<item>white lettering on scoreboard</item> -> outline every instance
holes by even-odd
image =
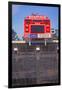
[[[28,16],[29,19],[40,19],[38,20],[42,19],[46,19],[48,17],[44,16]]]
[[[38,38],[51,38],[51,34],[38,34]]]

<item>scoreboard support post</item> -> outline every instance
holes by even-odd
[[[47,43],[46,39],[45,38],[45,47]]]

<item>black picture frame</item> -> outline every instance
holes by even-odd
[[[55,4],[41,3],[37,3],[23,2],[13,2],[9,1],[8,4],[8,88],[15,88],[17,87],[17,88],[21,87],[19,88],[24,87],[33,87],[37,86],[35,87],[42,86],[47,86],[60,85],[60,52],[61,54],[60,49],[60,34],[61,22],[60,24],[61,17],[60,19],[61,15],[60,17],[61,13],[60,14],[61,5],[59,4]],[[54,7],[58,7],[58,13],[59,11],[58,15],[58,19],[59,25],[58,23],[59,33],[58,31],[59,35],[58,33],[59,45],[59,52],[58,50],[59,54],[58,52],[59,57],[58,55],[59,59],[58,66],[58,83],[50,83],[40,84],[36,85],[38,84],[32,85],[21,86],[19,85],[20,86],[15,86],[13,87],[12,84],[12,5],[26,5],[37,6],[41,6]]]

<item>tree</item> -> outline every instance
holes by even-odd
[[[12,29],[12,40],[20,40],[20,39],[15,31]]]

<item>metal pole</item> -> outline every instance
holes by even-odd
[[[29,46],[31,46],[31,45],[30,34],[29,37]]]
[[[45,41],[45,47],[47,43],[46,42],[46,38]]]

